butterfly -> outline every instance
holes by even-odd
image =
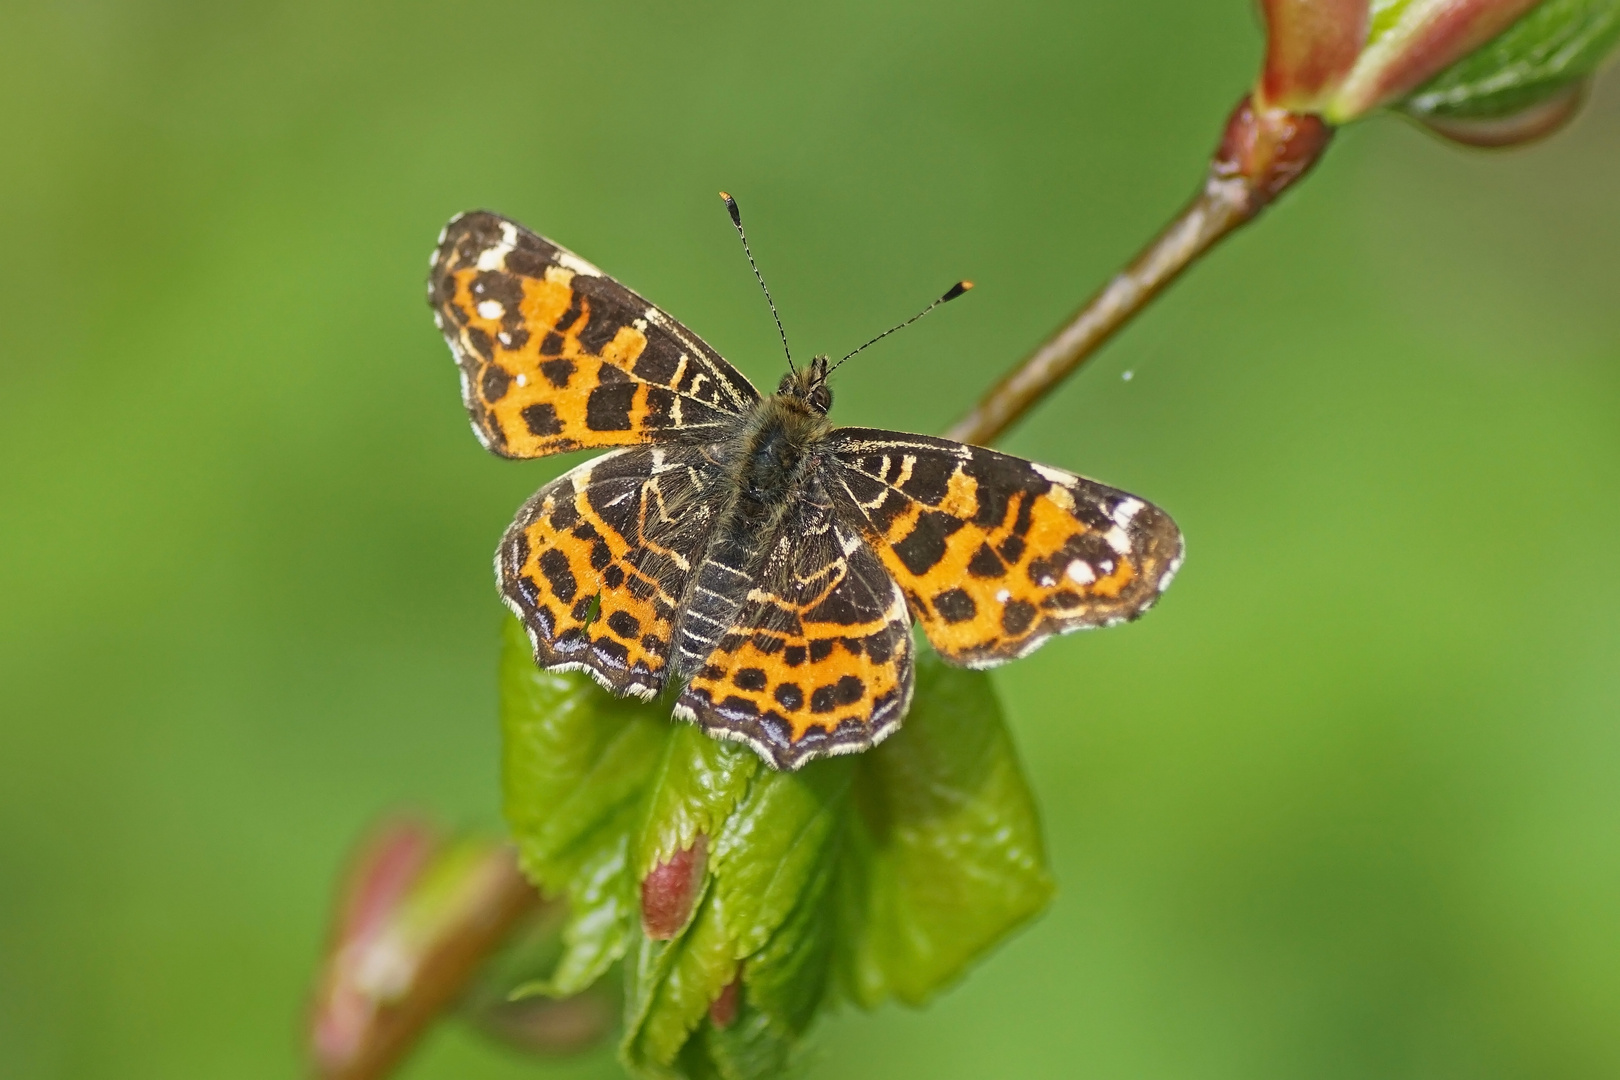
[[[871,747],[899,728],[913,694],[914,620],[938,654],[952,664],[984,669],[1027,654],[1056,634],[1126,621],[1145,612],[1170,583],[1182,560],[1182,537],[1168,514],[1140,498],[1074,474],[983,448],[921,435],[831,425],[828,357],[790,368],[772,395],[764,395],[694,332],[578,256],[501,215],[476,210],[448,223],[430,263],[429,303],[460,370],[462,396],[476,436],[495,455],[523,459],[586,449],[607,451],[549,482],[524,504],[500,541],[494,564],[501,596],[527,629],[538,665],[549,670],[584,670],[613,693],[650,699],[670,687],[674,714],[715,736],[745,743],[778,770]]]

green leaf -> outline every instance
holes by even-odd
[[[1620,0],[1546,0],[1489,42],[1446,69],[1410,95],[1399,107],[1421,118],[1490,118],[1512,115],[1555,95],[1594,72],[1620,38]]]
[[[627,973],[626,1028],[620,1057],[632,1071],[649,1076],[680,1075],[670,1068],[693,1032],[703,1020],[712,1001],[736,975],[738,964],[718,911],[714,888],[707,889],[686,931],[666,943],[640,937],[634,959]]]
[[[519,992],[567,996],[586,987],[626,951],[635,917],[637,879],[630,867],[631,840],[641,825],[644,791],[661,762],[670,732],[668,721],[640,702],[616,698],[582,675],[539,671],[521,626],[514,620],[507,620],[500,674],[505,810],[525,873],[548,895],[567,897],[571,913],[562,933],[563,954],[551,979],[525,985]]]
[[[849,823],[849,790],[854,767],[848,759],[817,762],[794,774],[775,774],[756,786],[756,792],[731,821],[720,845],[727,858],[716,866],[725,917],[740,955],[747,957],[744,973],[745,1001],[764,1014],[780,1039],[795,1039],[805,1033],[827,994],[836,935],[841,931],[840,913],[833,901],[835,881],[844,871],[842,856]]]
[[[1042,908],[1052,892],[1033,802],[987,675],[948,668],[925,646],[919,653],[915,699],[903,729],[881,747],[858,757],[818,761],[793,774],[773,771],[743,746],[711,740],[695,727],[669,720],[668,703],[616,700],[579,673],[543,673],[534,668],[527,640],[513,622],[507,631],[502,677],[506,809],[526,872],[570,907],[557,967],[525,991],[561,995],[580,991],[624,956],[625,1029],[620,1058],[637,1075],[748,1080],[777,1075],[792,1062],[817,1016],[842,995],[868,1008],[891,996],[916,1005],[961,975],[969,964]],[[709,838],[706,876],[688,925],[669,941],[650,941],[640,932],[639,883],[647,871],[703,834]],[[742,990],[735,1022],[719,1030],[707,1018],[711,1003],[739,976]]]
[[[660,1075],[680,1054],[684,1069],[696,1069],[698,1059],[681,1048],[744,960],[745,998],[753,1007],[738,1019],[753,1036],[745,1049],[732,1036],[716,1036],[709,1065],[721,1076],[770,1074],[736,1073],[748,1061],[783,1060],[822,1002],[837,912],[822,900],[838,867],[838,844],[845,821],[851,762],[836,760],[815,763],[796,773],[755,770],[745,794],[720,818],[711,848],[709,887],[687,931],[669,943],[643,941],[638,954],[622,1053],[629,1067],[646,1075]],[[718,803],[731,797],[730,789],[702,784],[677,795],[654,794],[652,803],[691,807],[699,791],[714,791]],[[665,771],[666,780],[689,777],[697,770],[677,767]]]
[[[871,1008],[890,995],[915,1006],[960,976],[968,965],[1044,908],[1053,893],[1036,806],[1019,763],[988,674],[948,667],[928,648],[919,649],[916,699],[904,729],[893,739],[858,761],[849,872],[842,884],[847,926],[840,940],[848,992],[860,1004]]]
[[[693,724],[671,723],[664,758],[653,786],[635,865],[638,879],[676,851],[691,847],[699,833],[714,836],[763,763],[754,752],[738,744],[710,738]]]
[[[712,861],[727,927],[742,957],[759,951],[788,917],[816,873],[836,857],[853,767],[848,758],[817,761],[794,773],[763,771],[716,839]]]

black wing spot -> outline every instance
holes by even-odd
[[[480,328],[470,327],[464,331],[464,341],[467,348],[480,360],[487,363],[493,360],[493,345],[489,335]]]
[[[586,427],[595,432],[631,430],[631,415],[637,384],[630,381],[596,386],[589,394],[586,406]],[[603,371],[610,370],[610,366],[604,365]]]
[[[613,311],[612,305],[605,303],[589,303],[587,309],[588,315],[586,323],[577,332],[581,346],[591,354],[600,355],[623,328],[623,324]]]
[[[541,373],[554,388],[561,389],[566,388],[570,379],[577,369],[575,363],[568,359],[555,359],[544,361],[540,365]]]
[[[747,691],[756,692],[764,690],[768,683],[767,675],[762,669],[750,667],[738,670],[734,675],[732,681],[738,688]]]
[[[895,554],[912,574],[921,576],[941,561],[945,555],[948,537],[961,528],[964,523],[958,518],[942,512],[926,512],[921,514],[908,535],[893,547]]]
[[[553,325],[555,331],[566,333],[574,327],[583,312],[583,296],[579,290],[573,289],[571,293],[569,306]]]
[[[969,561],[967,568],[970,575],[977,578],[998,578],[1004,575],[1006,569],[1002,561],[988,545],[982,543]]]
[[[1002,617],[1002,625],[1005,632],[1015,636],[1023,634],[1033,623],[1038,610],[1031,604],[1021,600],[1012,600],[1005,605]]]
[[[558,435],[564,430],[564,425],[558,417],[553,405],[549,403],[536,403],[523,408],[521,415],[530,433],[538,437],[544,437]]]
[[[977,611],[976,604],[971,595],[961,588],[954,588],[935,595],[933,599],[934,608],[946,623],[951,624],[963,622],[973,618]]]
[[[648,382],[666,386],[670,385],[679,367],[679,354],[672,355],[674,350],[656,348],[649,346],[638,358],[632,368],[632,374]]]
[[[484,400],[491,404],[498,402],[507,394],[511,381],[511,375],[501,365],[492,363],[485,368],[480,381],[480,387]]]
[[[563,552],[555,548],[550,548],[541,554],[537,564],[556,597],[565,603],[572,601],[577,593],[577,582],[572,572],[568,558]]]

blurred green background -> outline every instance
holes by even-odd
[[[0,228],[0,1073],[7,1077],[282,1077],[298,1074],[305,992],[321,948],[333,880],[355,838],[380,810],[412,805],[456,824],[497,828],[493,544],[520,500],[570,462],[504,463],[479,450],[460,408],[454,369],[422,299],[427,257],[443,221],[467,207],[494,207],[567,244],[668,308],[763,384],[781,367],[772,326],[714,191],[736,192],[793,341],[802,352],[846,350],[967,275],[978,290],[839,373],[841,422],[938,431],[1151,234],[1196,185],[1223,118],[1257,69],[1262,40],[1247,0],[825,4],[12,2],[0,12]],[[1060,894],[1049,914],[925,1012],[844,1013],[824,1028],[812,1077],[1605,1078],[1620,1075],[1620,280],[1620,79],[1608,79],[1577,126],[1542,146],[1495,156],[1455,150],[1387,117],[1345,131],[1316,175],[1204,265],[1008,439],[1006,448],[1141,492],[1174,512],[1190,541],[1187,567],[1159,610],[1130,628],[1064,639],[996,676],[1044,810]],[[610,1053],[536,1066],[448,1026],[404,1070],[407,1078],[614,1077]]]

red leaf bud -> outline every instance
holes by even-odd
[[[666,861],[658,863],[644,878],[641,885],[641,903],[643,928],[647,937],[656,940],[669,940],[676,936],[689,921],[706,873],[707,851],[707,836],[700,833],[691,847],[676,851]]]

